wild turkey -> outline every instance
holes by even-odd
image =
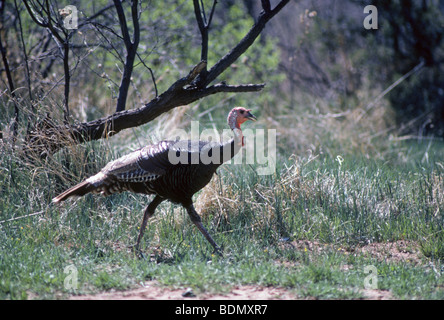
[[[244,139],[240,125],[248,120],[256,120],[255,116],[248,110],[242,107],[237,107],[232,109],[227,118],[229,127],[233,130],[234,138],[229,142],[222,144],[215,142],[191,141],[164,141],[144,147],[109,163],[98,173],[64,192],[53,199],[53,203],[58,203],[70,197],[82,196],[90,192],[108,195],[118,192],[128,191],[146,194],[155,194],[154,199],[145,209],[141,227],[134,249],[139,253],[139,245],[144,233],[149,218],[153,215],[156,208],[162,201],[167,200],[180,204],[186,209],[192,221],[214,248],[217,253],[221,254],[220,249],[203,225],[200,218],[193,205],[192,196],[208,184],[219,166],[233,157],[244,144]]]

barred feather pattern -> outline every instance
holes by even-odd
[[[200,141],[196,142],[186,141],[164,141],[142,148],[109,163],[97,174],[89,178],[53,199],[53,202],[60,202],[71,196],[81,196],[89,192],[107,195],[127,191],[146,194],[156,194],[177,203],[189,202],[192,196],[209,182],[214,173],[224,160],[231,159],[238,148],[234,148],[234,139],[226,144],[213,143]],[[202,150],[211,155],[216,148],[220,158],[215,163],[207,164],[202,163],[200,156]],[[173,164],[168,157],[172,154],[185,161]]]

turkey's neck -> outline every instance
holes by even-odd
[[[239,128],[236,128],[232,129],[234,134],[234,138],[229,141],[222,144],[220,149],[220,160],[221,158],[220,164],[221,164],[230,160],[237,154],[242,147],[244,138],[242,132],[243,131]]]
[[[232,129],[234,134],[233,143],[237,144],[239,147],[240,148],[244,146],[244,137],[242,131],[239,126],[239,128],[236,128]]]
[[[242,131],[239,123],[237,119],[237,114],[233,112],[231,112],[228,117],[228,125],[233,132],[235,137],[234,138],[234,143],[238,143],[240,147],[244,146],[244,141]]]

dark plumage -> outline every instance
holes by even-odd
[[[144,147],[109,163],[98,173],[64,192],[53,199],[53,203],[58,203],[71,197],[82,196],[88,193],[100,193],[107,195],[118,192],[127,191],[146,194],[156,194],[153,200],[145,209],[142,223],[135,247],[137,251],[148,220],[153,215],[156,208],[162,201],[167,200],[180,204],[185,207],[192,221],[216,250],[220,254],[220,249],[202,224],[200,217],[194,209],[192,198],[194,194],[208,184],[219,166],[233,157],[244,144],[243,137],[240,125],[248,120],[257,120],[248,110],[241,107],[235,107],[228,115],[228,124],[233,131],[235,136],[231,141],[224,144],[199,141],[162,141],[156,144]]]

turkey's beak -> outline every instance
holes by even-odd
[[[256,121],[257,119],[249,110],[246,117],[246,118],[253,121]]]

